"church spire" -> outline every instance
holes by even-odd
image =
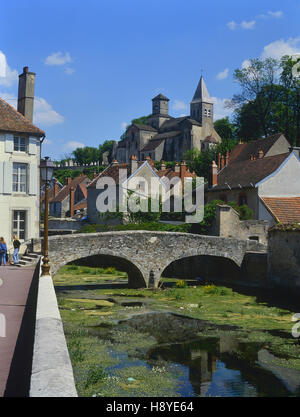
[[[193,98],[191,103],[196,103],[203,102],[212,104],[213,102],[210,96],[205,83],[202,74],[196,90]]]

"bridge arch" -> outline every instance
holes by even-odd
[[[102,233],[80,234],[53,236],[49,237],[49,252],[52,274],[56,273],[59,267],[76,259],[85,258],[89,256],[109,256],[124,259],[131,265],[136,274],[137,286],[143,282],[143,286],[156,287],[165,268],[174,261],[184,258],[201,255],[227,258],[240,267],[247,251],[265,252],[267,247],[255,241],[249,241],[212,236],[207,236],[184,233],[148,231],[139,231],[103,232]],[[131,282],[135,282],[132,277]]]

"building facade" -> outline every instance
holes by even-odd
[[[14,233],[18,236],[22,242],[32,238],[39,237],[40,221],[40,177],[39,168],[41,152],[41,145],[46,133],[33,124],[33,110],[35,73],[29,72],[28,67],[24,67],[23,72],[19,77],[18,104],[18,111],[6,102],[0,98],[0,206],[1,224],[0,235],[4,237],[10,248]]]
[[[200,151],[221,141],[220,137],[214,129],[213,120],[213,102],[209,94],[202,76],[190,105],[190,116],[175,118],[169,115],[169,99],[161,94],[158,95],[152,99],[152,113],[148,118],[146,124],[133,124],[128,128],[124,139],[118,143],[114,152],[114,157],[120,162],[128,163],[132,155],[136,155],[139,160],[145,160],[147,156],[156,161],[181,161],[185,152],[194,148]]]

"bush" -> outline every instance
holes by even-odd
[[[177,280],[175,285],[176,285],[177,288],[186,288],[187,286],[186,281],[182,280]]]
[[[203,290],[205,294],[218,294],[219,290],[218,289],[215,285],[211,284],[212,285],[207,285],[203,287]]]
[[[89,368],[87,375],[85,384],[85,388],[88,388],[89,386],[97,384],[97,383],[102,381],[106,378],[106,374],[102,368],[102,367],[98,365],[99,366],[94,366]]]

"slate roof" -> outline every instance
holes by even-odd
[[[160,93],[161,94],[159,94],[152,99],[152,101],[155,100],[159,99],[161,100],[165,100],[169,101],[169,99],[167,97]]]
[[[13,107],[4,100],[0,98],[0,131],[18,133],[29,134],[40,137],[45,136],[45,132],[37,127],[27,119]]]
[[[229,189],[228,185],[232,188],[251,187],[274,172],[285,160],[290,154],[290,153],[281,154],[272,156],[254,160],[250,160],[235,162],[231,163],[223,168],[218,174],[218,184],[210,190],[220,190]]]
[[[241,161],[250,160],[251,154],[258,158],[258,151],[262,149],[265,156],[270,149],[281,136],[285,136],[281,133],[277,134],[273,135],[263,139],[259,139],[249,143],[239,144],[234,148],[230,154],[229,159],[229,163]]]
[[[75,177],[70,183],[70,184],[64,186],[55,197],[50,200],[51,203],[58,202],[62,202],[65,198],[69,196],[70,189],[72,186],[75,190],[79,185],[81,189],[86,188],[88,184],[87,179],[88,181],[88,177],[84,175],[80,175],[82,176]],[[83,184],[85,181],[86,185]]]
[[[141,152],[153,150],[157,148],[163,141],[165,139],[155,139],[157,140],[151,139],[145,146],[141,151]]]
[[[278,222],[285,223],[300,223],[300,197],[261,197],[261,199],[268,210],[271,214]]]
[[[157,132],[157,130],[151,126],[146,124],[140,124],[134,123],[133,126],[134,126],[138,129],[141,130],[145,130],[150,131]]]
[[[194,95],[193,98],[192,103],[200,102],[213,103],[213,102],[209,94],[203,78],[202,75],[201,77]]]
[[[189,124],[201,126],[201,124],[197,121],[193,119],[188,116],[183,116],[185,117],[172,118],[168,120],[167,120],[162,124],[160,128],[160,132],[169,131],[179,130],[180,128],[179,124],[185,121],[191,123]]]

